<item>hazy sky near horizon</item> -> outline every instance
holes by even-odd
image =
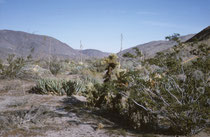
[[[0,30],[5,29],[23,31],[38,34],[51,36],[77,49],[80,47],[80,39],[82,42],[84,49],[97,49],[108,52],[119,52],[120,48],[120,35],[122,32],[124,37],[123,42],[123,49],[154,40],[160,40],[173,33],[179,33],[182,35],[196,33],[210,25],[210,0],[0,0]]]

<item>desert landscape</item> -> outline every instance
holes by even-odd
[[[172,33],[169,35],[165,35],[165,39],[159,40],[155,39],[135,46],[130,45],[129,48],[123,48],[124,44],[124,34],[120,34],[119,44],[120,50],[116,52],[101,51],[100,48],[85,48],[82,41],[78,42],[81,49],[74,47],[54,37],[47,34],[37,34],[19,30],[14,30],[7,27],[3,30],[0,26],[0,137],[111,137],[132,137],[136,136],[141,137],[210,137],[210,26],[206,26],[197,32],[182,35],[178,33]],[[9,1],[0,1],[0,8],[8,3]],[[103,48],[112,51],[111,47],[107,46]],[[153,14],[143,12],[137,14]]]

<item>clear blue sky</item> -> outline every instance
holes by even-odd
[[[81,39],[85,49],[89,48],[102,50],[108,52],[118,52],[120,49],[120,35],[122,32],[124,36],[123,49],[154,40],[160,40],[173,33],[179,33],[182,35],[198,32],[204,28],[210,25],[210,0],[0,0],[0,29],[18,30],[38,34],[48,35],[58,39],[74,48],[79,48],[79,44]]]

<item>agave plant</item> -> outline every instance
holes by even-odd
[[[50,94],[62,96],[63,95],[71,96],[74,93],[82,92],[85,91],[85,86],[83,82],[78,80],[77,81],[73,81],[69,80],[70,81],[63,80],[47,79],[42,79],[38,81],[36,86],[31,89],[32,94],[33,93],[44,94]]]

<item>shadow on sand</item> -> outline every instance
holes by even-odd
[[[157,135],[164,134],[169,135],[170,133],[165,132],[167,131],[159,130],[158,132],[153,130],[148,129],[144,130],[135,130],[129,127],[129,125],[126,120],[115,113],[105,110],[94,108],[94,109],[87,106],[87,102],[79,100],[77,97],[73,96],[65,98],[61,101],[61,105],[58,109],[58,111],[66,111],[70,117],[74,117],[75,116],[79,118],[67,122],[71,125],[89,125],[95,130],[101,129],[105,130],[105,132],[111,135],[112,134],[116,134],[124,136],[130,135],[133,136],[150,136],[152,137]],[[100,127],[100,124],[104,126]]]

